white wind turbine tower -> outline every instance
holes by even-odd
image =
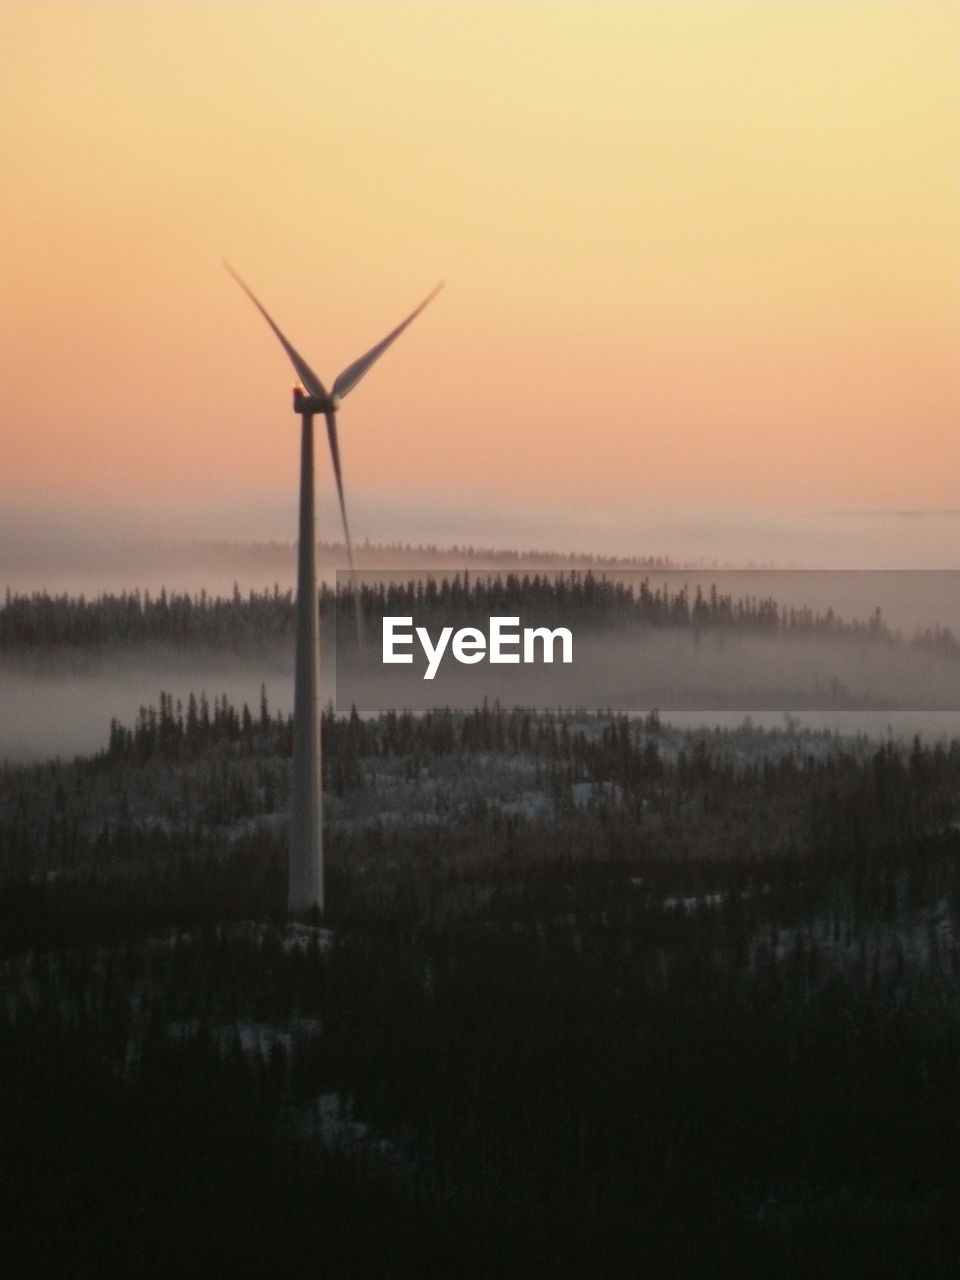
[[[343,523],[350,571],[354,574],[353,552],[346,512],[335,415],[343,399],[383,353],[443,287],[439,283],[417,308],[379,343],[348,366],[336,378],[329,394],[315,373],[286,338],[256,296],[225,260],[224,266],[256,306],[284,348],[302,384],[294,389],[293,408],[302,418],[294,714],[293,771],[289,854],[288,907],[290,913],[303,913],[315,907],[323,911],[322,802],[320,743],[319,626],[316,572],[314,496],[313,415],[324,414]],[[359,595],[354,578],[358,636],[362,636]]]

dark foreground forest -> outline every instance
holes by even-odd
[[[505,710],[323,719],[328,911],[323,921],[287,921],[283,903],[290,722],[268,708],[162,698],[132,725],[105,726],[103,752],[92,758],[0,769],[0,1257],[7,1276],[864,1276],[948,1276],[960,1262],[960,1007],[957,918],[960,901],[960,744],[900,746],[797,730],[684,733],[647,718]]]

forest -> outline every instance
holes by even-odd
[[[283,903],[292,723],[271,709],[265,688],[256,707],[162,693],[129,724],[105,724],[103,749],[88,757],[0,767],[0,1206],[5,1273],[13,1275],[467,1276],[950,1275],[960,1260],[958,909],[960,902],[960,741],[881,742],[797,727],[678,731],[652,710],[643,717],[485,705],[472,710],[322,716],[327,911],[323,919],[287,920]],[[286,603],[268,597],[195,608],[190,626],[245,610],[278,619]],[[64,639],[93,606],[52,603],[45,624]],[[179,606],[127,598],[132,629]]]
[[[452,622],[527,611],[543,624],[598,628],[634,624],[648,628],[727,629],[750,634],[875,640],[890,644],[902,638],[885,623],[879,608],[866,620],[840,617],[834,610],[780,605],[772,597],[735,596],[712,585],[709,591],[649,581],[647,577],[580,571],[549,573],[472,573],[468,570],[460,575],[358,582],[361,612],[366,628],[378,632],[382,616],[415,613],[427,621],[439,617]],[[153,596],[148,592],[103,593],[95,597],[8,592],[0,609],[0,659],[9,662],[61,649],[138,644],[205,645],[252,653],[291,639],[295,618],[293,592],[274,586],[273,591],[235,591],[228,597],[161,591]],[[341,637],[355,640],[354,588],[348,583],[321,587],[318,594],[321,620],[334,623]],[[951,628],[936,623],[917,630],[907,642],[960,660],[960,645]]]

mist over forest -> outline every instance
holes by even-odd
[[[365,715],[400,706],[419,711],[442,705],[466,710],[487,700],[512,705],[609,708],[637,715],[652,709],[718,724],[746,714],[772,725],[793,714],[806,722],[883,735],[950,734],[960,712],[960,647],[951,628],[928,620],[955,613],[960,595],[954,573],[693,573],[682,571],[553,569],[546,572],[494,571],[410,578],[408,572],[360,572],[359,583],[370,647],[361,662],[353,623],[352,586],[346,573],[319,593],[325,696],[342,714],[354,706]],[[8,594],[0,610],[0,666],[5,688],[5,715],[0,726],[0,754],[13,760],[98,750],[111,717],[127,721],[162,688],[184,704],[191,692],[254,706],[264,685],[277,708],[292,708],[294,602],[292,591],[209,595],[130,593],[84,597]],[[521,625],[570,625],[576,637],[574,662],[570,666],[465,667],[448,658],[432,681],[423,680],[423,660],[406,669],[379,664],[381,617],[386,613],[411,616],[436,636],[445,624],[485,626],[489,615],[521,616]]]

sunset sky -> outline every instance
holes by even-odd
[[[321,376],[328,380],[393,326],[443,277],[447,288],[345,403],[339,422],[355,535],[405,539],[435,527],[441,541],[523,542],[531,526],[585,546],[605,519],[610,549],[635,552],[630,513],[724,511],[724,517],[960,508],[960,6],[956,3],[715,3],[541,4],[0,4],[0,503],[37,512],[170,513],[171,530],[293,538],[298,436],[288,394],[293,378],[279,345],[220,264],[228,256]],[[329,463],[318,470],[324,526],[335,535]],[[472,515],[457,538],[457,509]]]

